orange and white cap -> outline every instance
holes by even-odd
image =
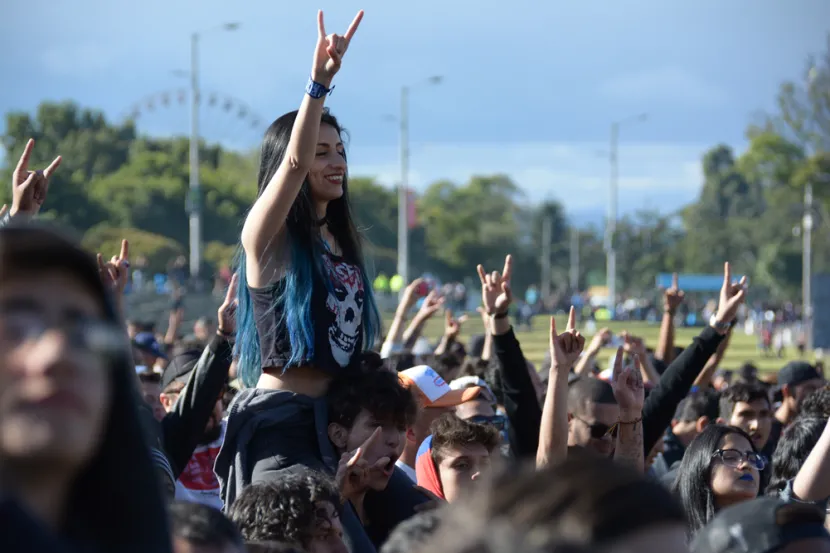
[[[418,393],[419,399],[423,407],[454,407],[478,397],[482,389],[477,386],[456,390],[451,389],[444,379],[431,367],[424,365],[420,365],[398,373],[399,379],[404,386]]]

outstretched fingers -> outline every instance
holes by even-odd
[[[325,28],[323,10],[318,10],[317,20],[318,28],[318,37],[323,40],[327,35]]]
[[[356,32],[362,20],[364,15],[364,11],[360,10],[355,17],[348,28],[344,36],[348,44]]]
[[[28,166],[30,157],[33,150],[34,144],[34,139],[29,139],[22,153],[17,165],[15,169],[15,175],[19,179],[24,174],[28,171]]]

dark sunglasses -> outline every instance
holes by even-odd
[[[599,440],[604,439],[607,435],[612,438],[616,438],[617,434],[618,423],[610,426],[600,423],[590,423],[578,417],[574,416],[573,418],[580,421],[588,427],[590,432],[591,438]]]
[[[490,417],[482,415],[478,415],[467,419],[471,422],[481,424],[488,424],[492,425],[498,429],[499,431],[503,431],[505,429],[507,421],[505,417],[501,415],[497,415]]]

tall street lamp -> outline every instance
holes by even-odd
[[[232,22],[191,34],[191,63],[190,76],[191,84],[190,89],[191,113],[189,162],[190,166],[189,195],[187,206],[189,217],[189,224],[190,274],[192,279],[198,280],[201,266],[202,228],[202,202],[199,175],[199,74],[198,56],[199,42],[202,35],[215,31],[233,31],[239,28],[239,23]]]
[[[408,191],[409,169],[409,94],[411,89],[425,85],[439,85],[443,80],[443,76],[433,76],[428,79],[415,84],[401,87],[401,101],[399,121],[400,131],[400,167],[401,173],[398,194],[398,249],[397,272],[402,278],[404,283],[409,283],[409,235],[408,218],[409,204]]]
[[[608,306],[613,319],[615,317],[616,301],[616,229],[618,214],[618,144],[620,127],[643,122],[647,120],[648,115],[644,113],[612,123],[611,128],[610,151],[609,157],[610,163],[610,188],[608,210],[605,238],[606,263],[608,295],[609,301]]]

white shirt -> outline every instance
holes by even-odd
[[[417,477],[415,469],[407,465],[400,459],[396,461],[396,466],[402,470],[412,481],[412,482],[417,483]]]

